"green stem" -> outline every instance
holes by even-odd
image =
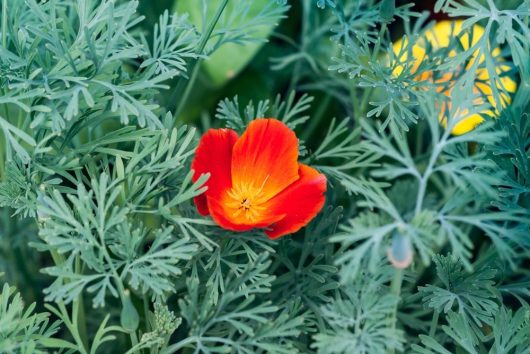
[[[180,79],[175,89],[172,94],[170,101],[170,105],[177,101],[177,93],[184,91],[181,97],[178,101],[178,105],[175,108],[174,119],[177,119],[184,107],[185,103],[188,99],[198,75],[200,66],[198,65],[189,65],[192,72],[189,80]],[[196,63],[201,59],[197,59]]]
[[[403,279],[403,273],[404,273],[403,269],[396,269],[390,287],[390,293],[399,297],[400,297]],[[392,316],[390,318],[390,325],[391,329],[396,329],[398,308],[399,300],[393,310]],[[391,354],[395,353],[395,351],[392,347],[389,351]]]
[[[7,0],[2,0],[2,44],[3,48],[7,49],[7,23],[8,19],[7,12]],[[7,144],[7,139],[3,139],[3,135],[0,139],[0,177],[4,175],[4,161],[6,158],[4,150],[4,143]],[[8,119],[7,108],[7,104],[3,105],[6,120]],[[6,92],[5,89],[2,89],[2,93],[4,96]]]
[[[116,268],[113,263],[109,253],[108,252],[105,245],[104,234],[103,230],[99,230],[99,236],[101,244],[100,243],[100,248],[102,252],[103,257],[109,266],[113,277],[115,281],[122,304],[122,306],[125,306],[126,297],[125,292],[125,288],[123,284],[122,280]],[[138,344],[138,338],[135,331],[131,331],[133,332],[129,332],[131,343],[133,347]]]
[[[364,117],[366,114],[367,108],[369,101],[370,97],[372,97],[372,94],[374,90],[374,87],[369,87],[369,88],[364,90],[362,95],[363,97],[360,106],[360,112]]]
[[[419,180],[418,192],[417,194],[415,210],[415,215],[417,215],[421,212],[426,191],[428,181],[435,167],[436,162],[439,156],[442,152],[446,142],[450,133],[448,128],[438,143],[434,146],[427,166],[423,174]]]
[[[84,343],[80,336],[78,329],[76,309],[76,304],[77,300],[74,300],[72,306],[72,318],[70,319],[68,311],[66,305],[61,301],[58,302],[57,305],[60,314],[64,324],[67,328],[74,340],[81,354],[88,354],[87,348],[86,348]]]
[[[374,50],[372,54],[372,60],[375,61],[376,61],[381,47],[381,43],[383,40],[384,35],[387,29],[387,25],[386,22],[384,22],[381,27],[379,32],[378,41],[376,42]]]
[[[175,102],[178,94],[184,92],[179,100],[174,112],[174,118],[177,118],[183,109],[197,76],[199,67],[198,65],[201,61],[201,57],[199,57],[189,65],[189,70],[192,74],[189,80],[180,79],[176,87],[171,96],[170,102]],[[218,8],[212,20],[203,34],[199,43],[197,53],[202,56],[206,45],[216,25],[228,2],[228,0],[223,0],[223,1]]]
[[[331,100],[331,95],[325,95],[319,105],[317,110],[313,116],[309,121],[309,125],[304,130],[302,133],[302,140],[308,140],[314,131],[318,126],[322,117],[327,109]]]
[[[3,48],[7,49],[7,20],[8,22],[7,13],[7,0],[3,0],[2,3],[2,44]]]
[[[429,335],[430,337],[434,337],[439,318],[439,312],[435,310],[431,321]]]
[[[65,322],[65,325],[72,336],[81,352],[87,354],[86,348],[88,348],[86,336],[86,328],[85,326],[83,335],[82,330],[79,326],[84,327],[86,323],[84,315],[84,307],[82,304],[82,296],[80,296],[72,302],[72,317],[71,321]],[[65,262],[65,258],[63,254],[61,254],[55,250],[50,250],[50,254],[55,264],[59,265]],[[61,313],[68,319],[70,318],[68,315],[65,304],[60,300],[57,304]],[[76,259],[76,273],[79,265]],[[83,312],[82,315],[79,313]]]
[[[72,305],[76,307],[77,317],[77,323],[79,332],[81,339],[87,349],[88,347],[88,335],[86,322],[84,302],[83,295],[82,291],[78,296],[76,301]],[[77,275],[82,273],[82,268],[81,261],[79,256],[77,256],[75,266]]]
[[[186,346],[193,343],[198,341],[198,337],[193,336],[183,339],[183,340],[168,347],[160,353],[167,354],[174,353]]]
[[[309,15],[310,10],[312,6],[312,4],[306,0],[302,2],[302,11],[303,13],[301,22],[300,41],[301,52],[306,52],[307,43],[306,42],[307,34],[306,36],[307,30],[307,26]],[[297,60],[292,71],[291,78],[287,92],[295,91],[297,83],[300,79],[301,62]]]
[[[294,91],[299,80],[300,65],[300,61],[297,61],[295,64],[294,69],[293,69],[291,74],[291,78],[287,92],[289,92]]]
[[[0,181],[3,181],[5,178],[5,163],[6,155],[4,149],[4,144],[8,143],[5,140],[4,136],[1,133],[0,135]]]
[[[61,254],[54,250],[50,250],[50,253],[54,262],[55,265],[60,265],[65,262],[65,260],[64,255]]]
[[[146,326],[145,325],[146,331],[150,331],[152,330],[149,324],[149,301],[148,299],[144,294],[143,299],[143,303],[145,320]]]
[[[361,115],[359,100],[357,96],[358,91],[356,86],[354,85],[351,90],[350,94],[352,101],[353,115],[353,119],[355,124],[355,128],[356,128],[360,125]]]
[[[2,273],[5,275],[3,276],[11,274],[10,268],[16,264],[16,257],[12,251],[11,253],[11,244],[9,241],[9,236],[11,232],[12,225],[9,210],[8,208],[4,208],[0,211],[2,211],[2,222],[0,232],[4,231],[3,232],[5,236],[0,238],[1,245],[0,246],[0,256],[4,256],[7,260],[7,268],[5,269],[7,273]],[[20,283],[15,285],[20,288]]]
[[[419,120],[417,124],[416,125],[416,137],[415,152],[415,156],[420,156],[422,151],[423,143],[423,135],[424,137],[423,130],[423,120]]]
[[[396,268],[393,279],[392,279],[390,291],[391,293],[397,296],[400,296],[402,286],[403,276],[403,269],[400,269]]]
[[[365,116],[370,97],[372,97],[372,92],[373,94],[374,88],[371,87],[363,89],[361,102],[359,102],[356,96],[354,102],[358,107],[354,107],[354,111],[355,115],[354,119],[357,125],[361,119],[361,115]],[[380,51],[381,45],[382,40],[384,35],[387,30],[387,24],[383,23],[380,29],[379,34],[379,40],[376,42],[374,50],[372,53],[372,60],[376,61]],[[356,89],[353,90],[356,91]],[[356,93],[353,94],[356,95]]]

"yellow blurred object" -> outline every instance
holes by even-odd
[[[433,49],[445,48],[449,46],[452,38],[458,37],[463,50],[467,50],[478,43],[484,34],[484,28],[475,24],[472,28],[461,35],[463,20],[438,22],[421,37],[410,49],[413,59],[409,61],[407,48],[408,42],[406,37],[393,43],[393,50],[398,64],[394,67],[393,76],[400,76],[406,66],[410,65],[410,72],[416,73],[426,55],[426,48],[431,45]],[[499,115],[498,104],[493,95],[489,74],[486,68],[481,66],[476,71],[473,93],[478,95],[474,102],[477,106],[484,104],[486,98],[491,107],[478,113],[469,114],[468,110],[458,111],[453,118],[458,120],[452,131],[456,136],[469,132],[484,120],[483,115],[494,117]],[[448,97],[449,101],[441,107],[439,118],[443,125],[447,126],[446,111],[450,111],[452,89],[454,85],[453,78],[459,69],[455,67],[455,73],[449,72],[435,79],[433,73],[428,71],[419,73],[414,79],[418,81],[428,80],[436,84],[437,90]],[[498,65],[496,71],[500,78],[496,85],[500,92],[500,97],[502,108],[511,103],[510,94],[516,92],[517,84],[506,74],[510,69],[508,65]],[[469,70],[475,63],[479,54],[477,49],[464,69]],[[501,50],[497,47],[492,52],[493,57],[499,57]],[[484,60],[483,53],[477,60],[480,65]],[[455,56],[457,52],[453,50],[448,53],[449,57]]]

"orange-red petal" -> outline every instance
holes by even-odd
[[[269,200],[298,179],[298,141],[294,132],[281,121],[274,119],[256,119],[250,123],[246,131],[237,141],[233,150],[231,170],[232,174],[232,184],[251,190],[261,191],[264,201]]]
[[[238,138],[237,133],[230,129],[209,129],[202,137],[197,147],[194,159],[191,167],[195,171],[192,179],[194,183],[202,174],[210,173],[210,177],[206,183],[208,190],[194,199],[195,204],[200,214],[205,216],[209,214],[207,202],[207,196],[212,196],[217,197],[224,191],[231,188],[231,172],[232,150]]]
[[[306,165],[300,164],[299,169],[300,179],[291,185],[275,197],[269,201],[270,214],[285,214],[285,217],[274,224],[265,232],[270,238],[274,239],[297,231],[311,221],[322,208],[325,202],[326,183],[326,177],[314,169]]]
[[[201,215],[205,216],[209,215],[209,211],[207,203],[207,198],[205,193],[202,194],[194,198],[194,202],[198,211]]]

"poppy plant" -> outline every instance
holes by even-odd
[[[235,231],[245,231],[257,228],[264,228],[268,237],[274,239],[297,231],[311,221],[321,209],[325,201],[326,177],[313,168],[298,162],[298,141],[295,133],[282,122],[275,119],[256,119],[250,123],[245,132],[239,138],[236,132],[230,129],[210,129],[201,137],[192,165],[194,182],[203,174],[210,173],[210,177],[206,183],[208,190],[194,200],[199,213],[205,216],[210,215],[217,224],[223,228]]]

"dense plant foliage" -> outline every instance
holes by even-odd
[[[530,247],[530,0],[435,0],[429,12],[407,1],[381,0],[157,0],[0,0],[0,352],[11,353],[221,353],[530,353],[530,279],[527,271]],[[239,233],[226,230],[197,212],[192,200],[206,191],[207,173],[193,179],[191,164],[200,136],[209,128],[227,127],[241,134],[253,119],[270,116],[281,120],[298,135],[300,160],[327,175],[326,206],[311,223],[296,233],[272,241],[259,229]],[[429,40],[436,22],[452,23],[445,45]],[[461,135],[454,128],[470,114],[483,121]]]

